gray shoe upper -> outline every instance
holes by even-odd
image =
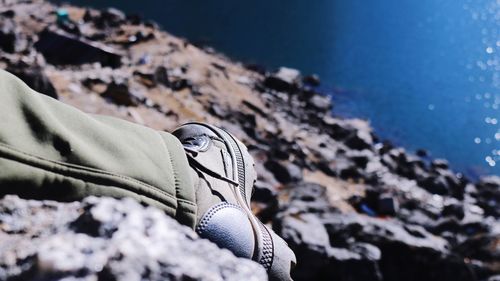
[[[203,123],[188,123],[172,132],[183,143],[196,183],[196,198],[198,206],[198,220],[196,229],[199,235],[212,241],[221,247],[231,250],[235,255],[255,260],[267,269],[271,280],[291,280],[290,271],[295,263],[295,256],[286,243],[271,230],[264,226],[252,213],[250,209],[250,199],[256,176],[253,159],[243,144],[233,136],[222,129]]]

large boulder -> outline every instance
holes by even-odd
[[[286,240],[297,255],[297,267],[293,276],[298,280],[386,280],[474,280],[474,275],[466,261],[459,253],[454,253],[448,241],[431,233],[421,226],[404,223],[396,219],[377,218],[355,213],[341,213],[330,206],[326,188],[316,184],[298,183],[288,188],[281,201],[280,209],[274,223],[275,230]],[[376,197],[373,203],[378,206],[380,199],[386,197],[385,193]],[[492,272],[488,272],[483,276],[489,276]],[[478,251],[478,259],[482,257]]]
[[[249,260],[237,258],[227,250],[222,250],[207,240],[201,239],[190,229],[179,224],[156,208],[143,206],[131,199],[118,200],[110,198],[88,197],[81,202],[63,203],[48,201],[25,200],[14,196],[7,196],[0,201],[0,280],[267,280],[267,275],[261,266]]]
[[[340,248],[331,246],[328,233],[321,220],[316,216],[312,214],[298,214],[294,216],[286,216],[280,222],[279,229],[283,237],[294,251],[298,258],[298,264],[294,271],[293,278],[299,280],[382,280],[378,262],[381,257],[380,250],[376,247],[372,245],[364,243],[353,243],[345,247]]]
[[[34,45],[37,50],[44,55],[45,59],[50,63],[56,65],[78,65],[99,62],[102,66],[119,67],[121,64],[121,55],[119,54],[112,48],[95,42],[91,42],[60,30],[52,28],[45,28],[39,35],[39,39]]]
[[[449,245],[444,239],[434,236],[421,227],[413,225],[406,225],[394,220],[371,218],[363,215],[352,214],[348,215],[332,215],[323,220],[333,246],[343,246],[353,241],[372,244],[381,250],[380,269],[384,280],[473,280],[473,276],[462,259],[453,255],[449,250]]]

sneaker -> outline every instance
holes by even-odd
[[[196,188],[196,196],[198,211],[196,231],[202,237],[209,239],[220,247],[231,250],[236,256],[248,258],[260,263],[267,270],[271,280],[291,280],[290,271],[296,263],[295,256],[284,240],[263,224],[252,214],[250,207],[250,200],[256,176],[253,159],[248,152],[246,146],[226,131],[211,125],[195,122],[184,124],[172,133],[183,143],[189,163],[192,168],[192,173]]]

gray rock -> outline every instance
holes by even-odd
[[[299,71],[295,69],[284,67],[280,67],[278,71],[275,74],[275,76],[284,81],[290,84],[298,82],[300,79],[300,75],[301,75]]]
[[[136,92],[129,88],[127,81],[119,79],[113,81],[108,85],[106,89],[101,95],[102,96],[109,99],[115,103],[119,105],[130,106],[136,106],[145,98],[138,92]]]
[[[311,213],[318,214],[327,213],[335,211],[334,207],[332,207],[328,201],[325,187],[317,184],[305,182],[300,182],[287,185],[289,188],[283,197],[288,199],[280,201],[281,207],[281,214],[277,217],[282,218],[285,216],[294,216],[303,213]]]
[[[294,251],[298,258],[298,262],[293,274],[294,280],[382,280],[378,262],[381,258],[381,254],[379,249],[372,245],[364,243],[357,243],[349,244],[342,248],[330,246],[330,238],[328,233],[320,218],[315,215],[310,213],[286,216],[280,221],[279,225],[280,233]]]
[[[331,215],[324,219],[325,226],[329,234],[332,246],[343,245],[351,241],[368,243],[380,249],[381,257],[379,264],[383,280],[473,280],[473,276],[463,260],[451,254],[448,243],[443,239],[432,235],[420,226],[404,224],[396,220],[387,220],[372,218],[361,215],[350,214],[352,215]]]
[[[264,165],[274,176],[279,182],[287,184],[287,183],[300,181],[303,177],[302,173],[302,169],[296,165],[292,163],[283,163],[278,161],[272,160],[268,160]]]
[[[309,108],[310,107],[313,109],[321,111],[325,111],[329,110],[332,106],[331,99],[329,96],[315,95],[308,101]]]
[[[316,87],[320,85],[320,77],[316,74],[310,74],[312,75],[308,75],[304,77],[303,77],[302,81],[306,84]]]
[[[383,194],[385,195],[381,195],[378,199],[377,210],[379,214],[386,215],[390,215],[392,216],[397,214],[399,210],[399,203],[397,199],[393,196],[389,194]]]
[[[7,196],[0,201],[0,280],[267,280],[267,275],[261,266],[249,260],[237,258],[227,250],[222,250],[207,240],[201,239],[189,228],[182,226],[159,210],[152,207],[144,207],[132,199],[117,200],[110,198],[88,197],[81,202],[63,203],[20,199],[16,196]]]
[[[300,72],[294,69],[283,67],[281,67],[278,71],[272,74],[267,75],[264,81],[264,86],[265,86],[274,90],[282,92],[289,92],[293,90],[298,88],[298,83],[300,83]]]
[[[484,209],[486,216],[492,216],[496,218],[500,218],[500,177],[496,176],[489,176],[481,179],[477,186],[477,193],[476,198],[479,206]]]
[[[361,130],[357,130],[349,136],[347,138],[344,143],[349,147],[353,149],[361,150],[366,149],[371,149],[373,145],[373,140],[369,132]]]
[[[325,271],[324,276],[325,280],[343,280],[347,281],[354,280],[371,280],[375,281],[379,280],[383,280],[380,270],[379,262],[381,258],[381,251],[376,247],[370,244],[364,243],[353,243],[348,249],[338,248],[330,248],[329,253],[329,258],[330,266]]]
[[[12,53],[19,52],[23,50],[27,47],[27,43],[26,36],[22,33],[20,31],[17,27],[15,23],[12,19],[2,15],[0,18],[0,49],[8,53]]]
[[[120,10],[110,7],[112,8],[108,8],[103,11],[102,12],[100,20],[106,25],[113,26],[118,26],[123,23],[125,22],[126,18],[125,14]]]
[[[449,168],[449,164],[447,160],[443,159],[436,159],[432,161],[431,165],[433,168],[440,169],[447,169]]]
[[[328,267],[328,253],[330,246],[328,234],[321,221],[315,216],[311,214],[298,214],[294,216],[286,216],[277,224],[279,229],[280,234],[287,242],[298,258],[293,278],[296,280],[320,280],[322,275],[322,269]]]

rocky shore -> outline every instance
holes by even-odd
[[[117,200],[112,198],[103,198],[89,197],[81,202],[63,203],[48,201],[25,200],[9,195],[0,200],[0,218],[2,225],[0,232],[0,280],[199,280],[267,280],[265,270],[257,264],[245,259],[237,258],[227,250],[221,250],[215,245],[199,237],[189,228],[182,226],[159,210],[151,207],[144,207],[132,199]]]
[[[424,150],[415,155],[378,138],[366,121],[333,117],[331,98],[316,91],[320,78],[283,67],[273,71],[232,61],[210,48],[201,48],[161,30],[155,23],[111,9],[101,11],[70,6],[57,7],[44,1],[0,0],[0,67],[14,73],[35,89],[90,113],[111,115],[160,130],[170,131],[183,122],[194,120],[208,122],[224,127],[243,140],[256,160],[259,177],[252,202],[255,213],[285,239],[297,254],[298,265],[292,275],[297,280],[500,280],[500,177],[492,176],[473,182],[450,170],[445,159],[428,159]],[[73,280],[116,280],[120,278],[103,270],[94,270],[84,276],[77,270],[68,275],[43,275],[41,267],[24,265],[39,256],[41,252],[29,251],[7,255],[5,249],[17,243],[25,244],[36,236],[20,235],[8,230],[13,214],[29,206],[44,206],[58,203],[27,201],[7,196],[0,204],[0,279],[19,280],[42,278],[46,280],[73,276]],[[98,204],[99,199],[90,198],[84,202],[57,207],[59,212],[68,212],[68,219],[62,222],[46,221],[54,231],[43,235],[78,235],[68,232],[65,223],[71,223],[69,217],[86,204]],[[128,273],[149,279],[147,263],[176,262],[166,257],[127,269]],[[175,275],[177,268],[165,265],[153,274],[167,274],[171,280],[185,280]],[[236,279],[220,272],[212,276],[190,276],[188,280]],[[83,269],[87,263],[71,264],[72,259],[65,259],[66,266]],[[40,231],[40,224],[24,226],[24,232]],[[250,269],[254,263],[239,261]],[[206,267],[207,261],[192,261]],[[100,242],[88,239],[97,248]],[[235,274],[246,274],[232,268]],[[185,238],[181,244],[192,243]],[[125,258],[138,258],[124,254]]]

